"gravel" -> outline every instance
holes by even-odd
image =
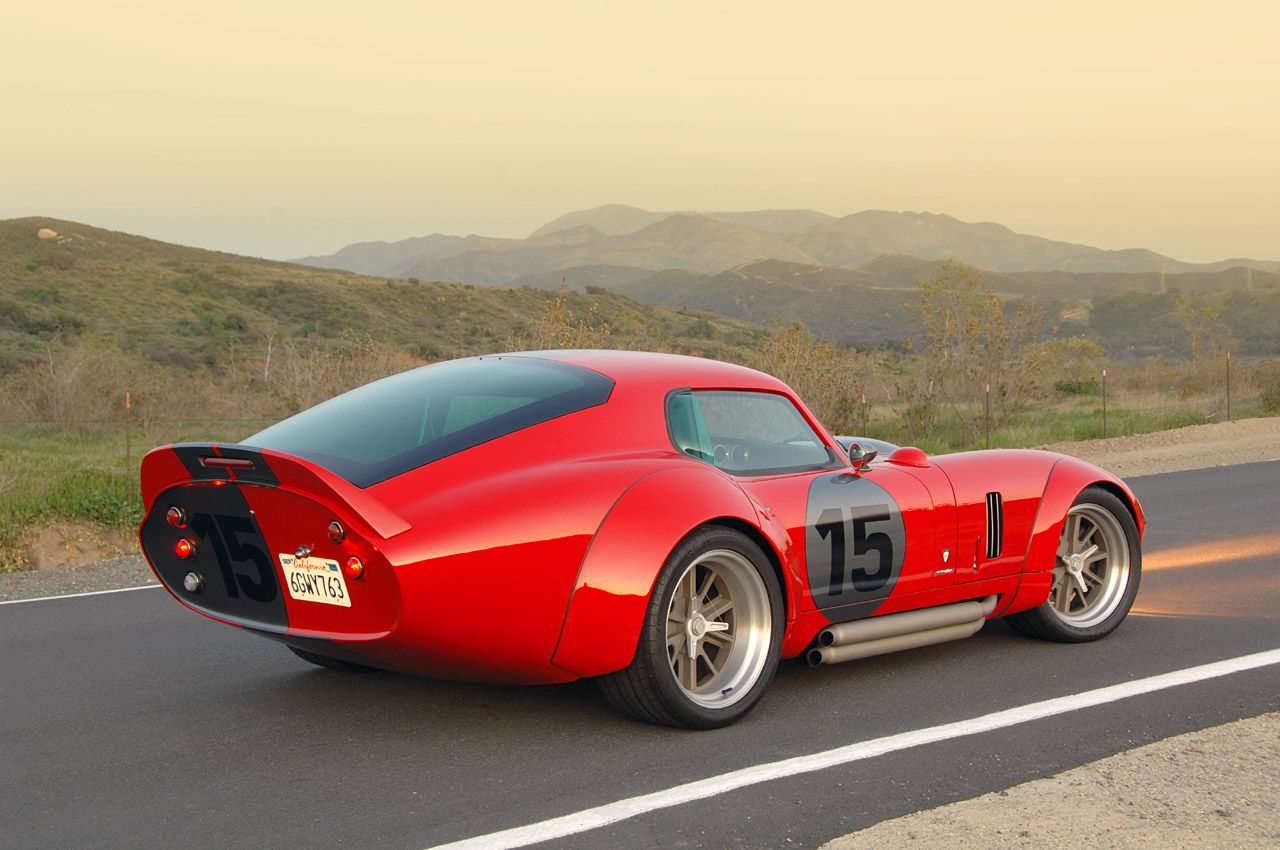
[[[0,574],[0,601],[7,601],[156,584],[155,576],[141,555],[128,555],[85,564],[13,573]]]
[[[1092,850],[1128,850],[1132,848],[1275,848],[1280,846],[1280,713],[1272,713],[1160,741],[1052,776],[972,799],[896,818],[827,843],[822,850],[865,850],[904,846],[917,850],[964,850],[968,848],[1009,848],[1013,850],[1053,850],[1086,847]]]
[[[1280,417],[1266,417],[1195,426],[1147,434],[1049,445],[1042,448],[1081,458],[1107,469],[1121,478],[1280,459]]]

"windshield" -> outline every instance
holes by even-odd
[[[603,375],[577,366],[529,357],[493,356],[450,361],[416,369],[371,383],[326,401],[249,437],[243,444],[281,451],[312,461],[363,488],[447,456],[531,426],[606,402],[614,382]]]

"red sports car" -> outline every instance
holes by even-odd
[[[1080,460],[1040,451],[985,451],[930,457],[918,449],[830,435],[786,384],[752,369],[699,358],[618,351],[562,351],[495,355],[438,363],[368,384],[269,427],[239,445],[177,444],[152,450],[143,461],[141,546],[158,577],[181,604],[210,617],[279,640],[307,661],[339,670],[394,669],[442,677],[516,683],[555,683],[593,676],[613,704],[643,721],[704,728],[731,723],[755,706],[784,657],[827,664],[965,637],[995,616],[1036,637],[1072,642],[1102,638],[1123,621],[1138,591],[1144,514],[1123,481]]]

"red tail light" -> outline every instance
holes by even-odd
[[[365,568],[363,562],[357,557],[352,556],[346,563],[345,570],[348,577],[354,580],[362,578]]]
[[[175,545],[175,554],[182,559],[188,559],[194,556],[196,549],[194,542],[188,539],[184,538],[178,541]]]

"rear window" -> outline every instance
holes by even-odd
[[[363,488],[434,461],[545,421],[606,402],[614,386],[611,379],[581,367],[535,358],[502,356],[449,361],[402,373],[347,392],[261,431],[244,441],[246,445],[277,450],[308,459]]]

